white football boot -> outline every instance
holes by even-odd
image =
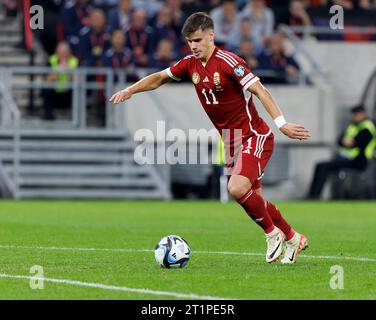
[[[277,260],[280,256],[282,252],[283,246],[283,242],[285,238],[284,234],[282,232],[279,228],[275,227],[273,231],[268,234],[266,234],[267,250],[266,255],[266,262],[271,263]]]
[[[305,236],[295,232],[295,234],[292,239],[286,241],[286,245],[285,254],[282,260],[281,261],[282,264],[291,264],[295,263],[297,257],[300,252],[300,251],[305,250],[308,246],[308,240]]]

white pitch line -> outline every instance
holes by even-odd
[[[189,294],[173,292],[156,290],[147,289],[141,288],[132,288],[120,286],[115,286],[98,283],[85,282],[73,280],[65,279],[59,279],[43,277],[37,277],[20,275],[2,274],[0,272],[0,278],[26,279],[41,280],[48,282],[73,285],[114,291],[119,291],[136,293],[153,295],[164,296],[172,296],[178,298],[190,299],[211,300],[235,300],[230,298],[218,297],[205,295]]]
[[[73,251],[99,251],[120,252],[151,252],[155,250],[147,249],[139,249],[117,248],[93,248],[71,247],[65,247],[47,246],[49,247],[41,246],[26,246],[6,245],[0,245],[0,248],[9,249],[26,249],[47,250],[52,250]]]
[[[34,247],[30,246],[3,245],[0,245],[0,249],[21,249],[44,250],[51,250],[74,251],[97,251],[120,252],[152,252],[155,250],[147,249],[142,249],[120,248],[93,248],[71,247],[61,247],[51,246],[47,247],[39,246]],[[306,255],[300,254],[299,257],[302,258],[316,259],[337,260],[346,260],[366,262],[376,262],[376,258],[359,257],[339,256],[316,256]],[[193,253],[202,254],[232,255],[251,256],[263,256],[266,255],[262,253],[242,252],[215,251],[193,251]]]
[[[358,257],[338,256],[313,256],[300,254],[299,257],[300,258],[322,259],[327,259],[348,260],[357,261],[370,262],[376,262],[375,258]],[[215,254],[232,255],[236,255],[255,256],[264,256],[265,254],[260,253],[240,252],[228,252],[208,251],[194,251],[195,253],[208,254]]]

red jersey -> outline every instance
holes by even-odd
[[[214,125],[221,134],[224,128],[232,132],[236,129],[242,129],[242,142],[244,142],[253,136],[265,136],[271,133],[270,129],[266,123],[260,118],[252,100],[252,94],[247,102],[244,92],[253,84],[260,79],[251,72],[244,60],[233,53],[216,48],[206,64],[203,63],[192,55],[187,56],[179,61],[174,65],[166,69],[167,74],[175,80],[179,81],[183,79],[191,79],[194,85],[200,101],[207,114]]]

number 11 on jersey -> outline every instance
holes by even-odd
[[[208,98],[207,94],[206,93],[206,89],[203,89],[202,92],[205,97],[206,101],[206,104],[217,104],[219,103],[216,98],[214,93],[213,93],[212,89],[209,90],[209,94],[211,94],[213,102],[211,102]]]

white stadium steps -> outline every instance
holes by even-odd
[[[168,199],[172,197],[162,174],[153,165],[139,166],[134,159],[135,144],[124,132],[103,130],[21,130],[20,159],[18,182],[19,189],[18,198],[53,198],[96,199]],[[3,171],[14,182],[13,154],[14,142],[10,131],[0,131],[0,158]]]
[[[93,190],[77,188],[55,189],[47,188],[40,190],[21,190],[20,194],[20,198],[25,199],[37,198],[40,199],[42,198],[47,199],[47,198],[54,199],[96,199],[100,200],[109,199],[162,199],[166,196],[163,192],[152,190],[154,191],[145,192],[137,190],[130,190],[126,192],[126,197],[124,191],[120,190],[110,190],[107,188],[100,188]]]
[[[80,164],[70,164],[67,163],[63,164],[55,164],[51,165],[41,164],[32,164],[22,165],[19,170],[20,174],[24,176],[31,176],[29,177],[37,176],[41,177],[53,175],[58,176],[95,176],[99,177],[104,176],[139,176],[145,174],[145,169],[140,166],[136,166],[131,169],[133,170],[125,170],[124,168],[117,165],[99,164],[90,164],[83,166]],[[12,175],[12,164],[4,165],[8,174]]]
[[[15,179],[13,162],[14,154],[13,130],[0,129],[0,190],[1,196],[13,196],[19,198],[55,198],[62,199],[66,198],[83,199],[168,199],[172,197],[162,170],[160,166],[139,166],[134,159],[135,143],[123,131],[94,129],[89,130],[62,129],[66,125],[55,123],[42,122],[26,112],[29,104],[29,90],[20,88],[14,90],[14,85],[20,85],[29,83],[31,78],[27,75],[14,75],[12,94],[22,116],[21,122],[20,159],[18,179]],[[0,5],[0,67],[30,66],[30,53],[20,47],[22,36],[20,18],[6,17]],[[46,56],[35,36],[35,63],[40,66],[45,64]],[[41,94],[41,90],[35,89],[33,93],[34,106],[41,109],[43,101]],[[18,188],[15,195],[12,185],[17,181]],[[43,77],[36,75],[33,81],[38,81]]]
[[[20,21],[21,17],[7,17],[3,14],[0,14],[0,67],[9,66],[26,66],[30,65],[30,55],[27,50],[18,48],[18,46],[23,42],[22,35],[22,25]],[[36,64],[43,65],[44,63],[44,55],[42,51],[37,47],[41,45],[39,45],[37,37],[34,37],[35,43],[34,43],[36,51],[35,62]],[[0,12],[3,10],[0,6]],[[23,77],[26,79],[28,77]]]

